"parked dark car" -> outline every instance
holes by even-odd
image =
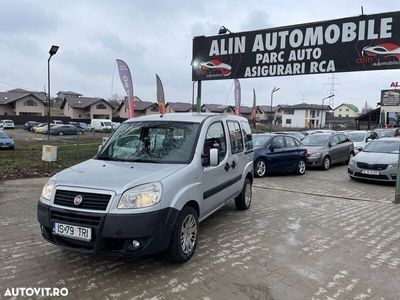
[[[253,134],[254,160],[254,171],[256,177],[263,177],[269,172],[295,172],[300,175],[304,174],[306,170],[307,158],[307,150],[304,148],[299,140],[292,136],[287,135],[267,134]]]
[[[302,141],[302,142],[308,153],[308,165],[321,167],[327,171],[331,165],[341,163],[347,163],[354,155],[354,145],[346,135],[342,133],[317,133],[306,136]]]
[[[281,132],[275,132],[275,134],[283,134],[293,136],[298,139],[301,140],[307,135],[301,132],[293,131],[283,131]]]
[[[0,149],[9,149],[14,150],[15,148],[15,144],[12,138],[7,135],[3,130],[0,130]]]
[[[67,125],[63,124],[65,125],[56,125],[50,128],[50,134],[59,135],[70,135],[83,134],[84,132],[84,130],[77,127],[73,125]]]
[[[24,126],[24,130],[33,131],[33,127],[34,127],[40,124],[40,122],[34,121],[29,121],[25,123]]]
[[[85,131],[90,131],[90,126],[87,124],[83,122],[69,122],[69,125],[74,125],[76,127],[81,129]]]

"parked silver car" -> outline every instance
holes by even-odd
[[[356,178],[380,181],[386,181],[395,182],[397,176],[398,156],[400,144],[400,138],[382,138],[369,142],[361,152],[351,159],[348,165],[348,173],[351,178]]]
[[[307,150],[308,156],[307,154],[308,160],[307,164],[310,166],[317,166],[321,167],[327,171],[331,165],[341,163],[347,163],[354,155],[354,148],[353,144],[345,134],[341,133],[316,133],[307,136],[301,141]]]
[[[247,119],[237,116],[210,114],[185,114],[152,115],[135,118],[123,123],[108,140],[96,157],[67,169],[53,176],[45,185],[38,205],[38,218],[43,237],[48,241],[63,247],[80,251],[112,254],[145,255],[165,251],[170,259],[177,262],[187,261],[193,255],[198,241],[198,224],[226,204],[229,200],[234,199],[237,209],[244,210],[249,209],[252,199],[253,165],[253,151],[251,130]]]
[[[373,140],[378,139],[379,139],[379,135],[376,132],[372,131],[364,130],[361,130],[357,131],[351,131],[345,132],[345,133],[353,143],[354,145],[354,151],[356,155],[359,151],[359,149],[363,149],[366,145],[368,143]]]

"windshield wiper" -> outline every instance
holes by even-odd
[[[119,158],[111,157],[98,157],[97,159],[101,160],[110,161],[123,161],[125,162],[130,160],[128,160]]]
[[[161,163],[161,161],[159,161],[148,159],[132,159],[134,160],[129,160],[129,161],[133,162],[137,162],[152,163]]]

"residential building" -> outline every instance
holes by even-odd
[[[253,121],[252,112],[252,107],[246,106],[240,106],[240,116],[244,117],[251,121]],[[256,116],[255,118],[256,122],[260,122],[262,117],[264,116],[263,112],[257,107],[256,108]]]
[[[335,117],[347,117],[354,118],[358,116],[359,114],[359,110],[355,105],[347,103],[343,103],[337,107],[333,110],[334,116]]]
[[[12,116],[43,116],[47,115],[47,106],[46,93],[42,92],[29,91],[22,89],[14,89],[6,92],[0,92],[0,115],[5,116],[9,115]]]
[[[134,117],[137,117],[145,115],[154,114],[158,114],[159,112],[159,108],[157,103],[145,101],[141,101],[138,97],[135,97],[135,102]],[[123,101],[117,109],[117,114],[120,118],[127,119],[129,118],[129,108],[126,102],[127,101]]]
[[[271,111],[271,106],[263,105],[259,105],[258,107],[262,113],[262,115],[260,117],[260,122],[269,124],[269,120],[273,119],[273,124],[282,124],[282,113],[281,106],[272,106],[272,110]]]
[[[203,112],[210,113],[214,113],[231,114],[235,114],[235,111],[233,106],[217,104],[203,104],[201,107],[201,111]]]
[[[328,105],[320,106],[322,105],[302,103],[297,105],[285,106],[282,109],[282,127],[291,128],[317,128],[325,126],[326,116],[326,112],[331,110],[331,107]]]
[[[195,109],[192,105],[191,103],[181,102],[168,102],[166,105],[166,113],[174,113],[187,112],[191,112],[195,111]]]
[[[69,117],[72,119],[112,119],[113,113],[113,106],[104,99],[103,98],[87,97],[72,95],[63,95],[63,97],[60,108],[63,112],[64,116]]]

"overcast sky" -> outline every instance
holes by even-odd
[[[115,67],[115,59],[120,58],[126,61],[132,72],[135,95],[146,101],[156,101],[155,72],[162,78],[167,101],[191,102],[192,94],[191,72],[192,38],[198,35],[216,35],[221,25],[237,32],[340,18],[359,15],[361,5],[365,6],[364,13],[369,14],[400,10],[400,0],[340,1],[252,1],[191,1],[187,0],[171,1],[51,1],[9,1],[0,1],[0,91],[18,88],[43,91],[47,85],[47,64],[48,52],[52,44],[60,45],[59,52],[51,59],[52,77],[51,94],[61,90],[71,90],[90,96],[110,98],[112,94],[125,95]],[[274,104],[321,103],[321,99],[330,94],[332,74],[275,77],[241,80],[242,90],[242,104],[252,106],[252,88],[256,90],[258,104],[270,105],[270,90],[275,86],[281,87],[274,97]],[[352,103],[361,108],[366,100],[373,108],[379,100],[381,89],[389,88],[391,81],[400,81],[400,70],[344,73],[335,73],[335,106],[344,102]],[[203,103],[234,104],[232,85],[233,80],[203,82]]]

